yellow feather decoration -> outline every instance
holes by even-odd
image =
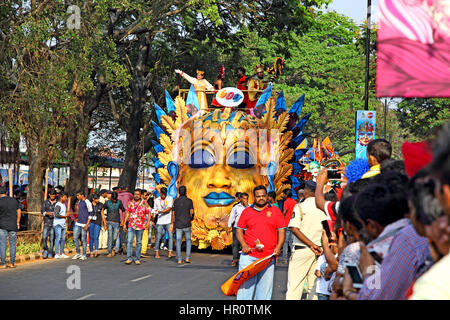
[[[281,136],[280,142],[279,145],[279,149],[280,151],[284,151],[288,145],[291,140],[293,134],[292,131],[289,131],[287,132]]]
[[[280,129],[280,134],[285,130],[287,125],[289,121],[289,113],[287,112],[285,112],[279,116],[277,122],[276,126],[279,131]]]
[[[283,190],[287,189],[291,189],[291,185],[289,184],[282,184],[275,188],[277,197],[278,198],[282,197],[283,191]]]
[[[167,132],[171,135],[175,132],[177,128],[174,121],[173,121],[171,117],[164,115],[162,115],[161,118],[161,125],[165,128]]]
[[[279,185],[280,184],[286,180],[288,176],[292,173],[292,165],[290,164],[284,164],[279,167],[275,176],[274,181],[273,181],[275,186]]]
[[[279,164],[281,165],[288,162],[293,156],[294,154],[294,150],[292,149],[287,149],[282,152],[280,157],[278,161]]]
[[[170,176],[167,169],[165,168],[159,168],[157,171],[163,181],[167,184],[169,184],[171,180]]]
[[[160,135],[160,139],[159,141],[162,146],[163,146],[164,150],[166,153],[171,155],[172,153],[173,148],[173,144],[171,140],[168,135],[162,134]]]
[[[172,155],[170,154],[168,154],[164,152],[159,152],[158,155],[158,157],[162,164],[163,163],[166,167],[167,165],[171,160],[172,162]]]
[[[188,118],[187,113],[187,108],[185,102],[185,101],[181,96],[177,96],[175,100],[175,112],[177,117],[176,120],[175,124],[177,128],[181,126],[181,124],[185,122]]]

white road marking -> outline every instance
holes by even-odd
[[[95,294],[91,293],[93,294],[89,294],[85,296],[81,297],[75,300],[84,300],[92,296],[95,296]]]
[[[145,276],[135,279],[131,280],[131,282],[136,282],[142,280],[143,280],[152,276],[151,274],[146,276]]]

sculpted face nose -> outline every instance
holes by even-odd
[[[216,169],[215,167],[208,181],[208,188],[230,188],[231,186],[231,181],[227,174],[222,165],[221,166],[217,165],[219,166],[214,166],[219,168]]]

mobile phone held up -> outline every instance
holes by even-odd
[[[337,169],[327,169],[327,171],[328,179],[332,180],[334,180],[332,179],[337,180],[342,178],[340,172],[339,174]]]
[[[380,264],[381,264],[383,259],[379,254],[372,250],[367,251],[370,253],[368,254],[371,254],[374,259],[374,260]]]
[[[332,237],[331,236],[331,234],[328,223],[326,220],[324,220],[320,223],[322,223],[323,228],[325,231],[328,238]]]
[[[363,284],[363,279],[360,271],[357,265],[353,264],[347,264],[346,267],[353,282],[353,287],[357,289],[358,289],[362,288]]]

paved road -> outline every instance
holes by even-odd
[[[235,297],[227,297],[220,291],[220,285],[238,270],[230,266],[232,258],[230,254],[224,253],[198,251],[192,253],[191,258],[192,263],[178,266],[175,258],[167,259],[167,251],[163,251],[162,259],[153,259],[154,250],[150,250],[151,258],[143,259],[141,265],[124,265],[125,256],[121,255],[109,258],[104,255],[84,261],[68,259],[62,260],[42,260],[32,263],[19,266],[15,269],[0,270],[0,300],[10,299],[77,300],[85,300],[98,299],[102,300],[131,299],[142,300],[235,300]],[[287,272],[287,265],[277,265],[274,282],[273,300],[284,300],[286,290]],[[78,266],[80,271],[80,289],[68,289],[67,281],[75,273],[65,273],[71,265]],[[76,281],[68,281],[73,285]]]

